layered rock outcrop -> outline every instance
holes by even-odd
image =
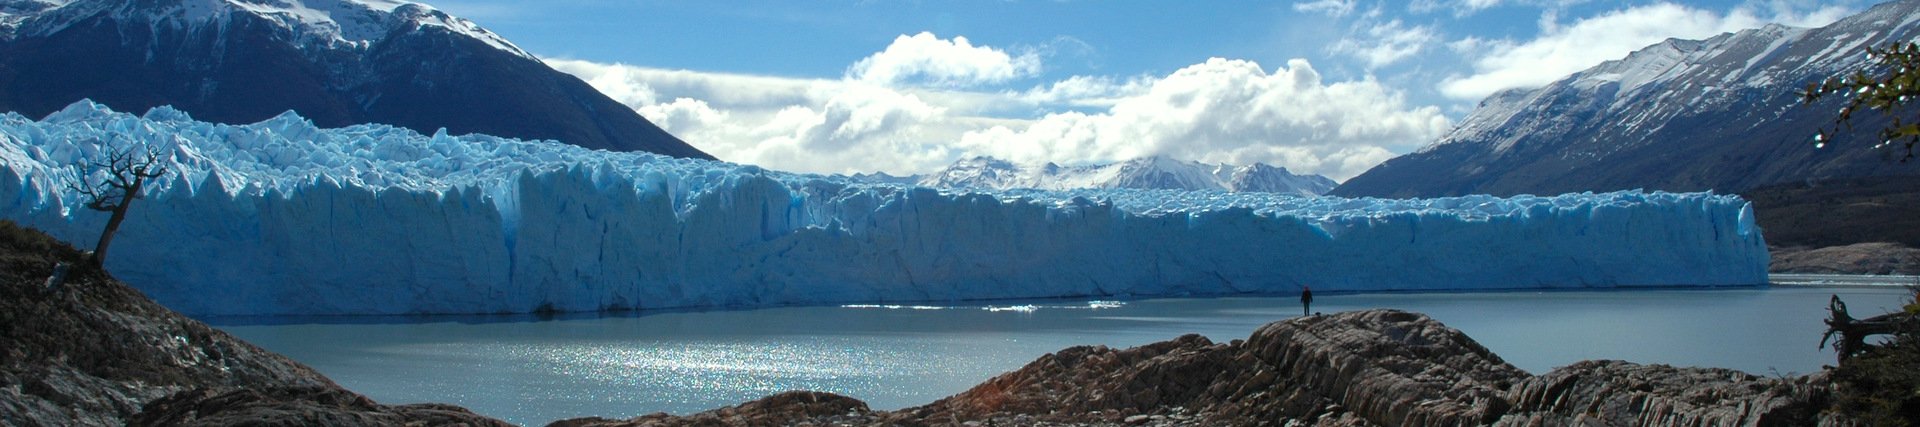
[[[383,405],[361,395],[336,387],[292,387],[275,386],[260,388],[232,388],[221,391],[201,389],[178,393],[150,403],[128,421],[129,427],[156,427],[189,425],[205,427],[234,426],[445,426],[505,427],[511,424],[476,415],[461,407],[443,404]]]
[[[789,391],[738,405],[707,411],[686,416],[676,416],[664,413],[657,413],[625,420],[618,420],[593,417],[556,421],[548,427],[644,427],[667,426],[780,426],[811,423],[821,425],[874,424],[882,419],[863,402],[853,398],[830,393],[803,391]]]
[[[1163,415],[1173,407],[1186,408],[1202,424],[1253,424],[1275,420],[1316,420],[1351,412],[1380,425],[1467,425],[1493,422],[1508,409],[1503,391],[1525,374],[1460,333],[1417,313],[1381,310],[1309,317],[1268,324],[1247,340],[1217,345],[1198,335],[1126,350],[1079,346],[1044,357],[1017,371],[997,377],[967,392],[923,407],[902,411],[933,418],[977,418],[998,413],[1050,414],[1062,419],[1087,419],[1095,410],[1105,420],[1122,421],[1133,415]]]
[[[1520,381],[1506,393],[1514,408],[1495,424],[1500,426],[1575,425],[1719,426],[1845,425],[1836,419],[1820,423],[1829,388],[1826,374],[1787,378],[1760,377],[1734,370],[1645,365],[1621,361],[1584,361]]]
[[[1096,346],[1071,348],[1043,357],[1018,370],[997,377],[963,393],[924,406],[889,412],[872,412],[848,398],[814,397],[843,403],[829,411],[794,411],[784,415],[757,411],[751,425],[1239,425],[1303,426],[1787,425],[1844,424],[1821,413],[1830,389],[1824,374],[1790,378],[1760,377],[1726,369],[1682,368],[1615,361],[1585,361],[1536,377],[1507,363],[1459,331],[1420,314],[1391,310],[1371,310],[1292,319],[1265,325],[1248,339],[1218,344],[1198,335],[1122,350]],[[725,416],[714,411],[681,418],[659,414],[626,421],[594,420],[601,426],[669,426],[708,425]],[[766,401],[741,406],[759,408],[784,406]],[[785,394],[768,399],[793,399]]]

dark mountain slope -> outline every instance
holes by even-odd
[[[1798,92],[1808,84],[1865,66],[1864,47],[1914,40],[1920,33],[1920,1],[1887,3],[1822,28],[1802,29],[1774,25],[1701,40],[1668,40],[1536,89],[1510,90],[1489,97],[1453,131],[1428,148],[1389,161],[1350,180],[1330,193],[1345,196],[1424,197],[1482,193],[1500,195],[1639,189],[1740,192],[1766,185],[1821,179],[1920,174],[1920,167],[1896,161],[1905,151],[1874,149],[1873,131],[1885,120],[1865,115],[1839,143],[1817,149],[1810,139],[1818,129],[1829,126],[1843,99],[1835,98],[1810,106],[1803,105]]]
[[[138,111],[169,104],[206,121],[252,124],[291,109],[327,128],[370,122],[392,124],[431,134],[441,127],[454,134],[479,133],[526,139],[551,139],[585,147],[624,151],[648,151],[680,157],[710,158],[572,76],[562,73],[470,22],[421,5],[373,0],[301,0],[281,3],[252,0],[76,0],[65,4],[30,0],[0,0],[0,69],[0,109],[38,118],[86,97],[120,110]]]

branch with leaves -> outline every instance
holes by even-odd
[[[1920,112],[1905,109],[1908,103],[1920,98],[1920,45],[1910,42],[1903,45],[1897,43],[1884,49],[1869,47],[1868,54],[1874,65],[1869,68],[1877,74],[1862,69],[1848,76],[1831,78],[1823,82],[1809,84],[1802,96],[1805,103],[1811,105],[1825,97],[1835,95],[1848,97],[1848,103],[1840,109],[1835,120],[1835,129],[1822,129],[1814,137],[1815,148],[1823,148],[1832,140],[1836,129],[1852,130],[1852,119],[1855,113],[1865,110],[1879,110],[1890,118],[1890,124],[1879,131],[1880,142],[1874,148],[1884,148],[1897,142],[1902,143],[1907,152],[1902,161],[1914,158],[1914,147],[1920,140]]]

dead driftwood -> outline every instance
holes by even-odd
[[[1920,319],[1911,314],[1903,312],[1888,313],[1863,319],[1854,319],[1849,315],[1846,304],[1835,295],[1832,295],[1829,306],[1830,316],[1825,322],[1829,327],[1821,342],[1821,348],[1825,348],[1828,342],[1837,335],[1839,339],[1833,343],[1841,363],[1867,349],[1866,338],[1873,335],[1888,335],[1920,327]]]

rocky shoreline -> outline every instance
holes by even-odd
[[[1798,247],[1770,248],[1770,273],[1833,274],[1897,275],[1920,275],[1920,250],[1897,243],[1876,242],[1817,248]]]
[[[1823,412],[1831,389],[1824,373],[1788,378],[1761,377],[1727,369],[1682,368],[1617,361],[1586,361],[1535,376],[1513,367],[1460,332],[1421,314],[1391,310],[1371,310],[1293,319],[1267,324],[1247,339],[1218,344],[1196,335],[1124,350],[1101,347],[1075,347],[1051,354],[960,394],[924,406],[893,411],[870,411],[856,399],[819,393],[783,394],[728,408],[685,416],[657,414],[627,420],[579,419],[556,422],[555,426],[843,425],[1114,425],[1194,426],[1210,425],[1335,426],[1464,425],[1528,426],[1563,425],[1844,425]]]
[[[554,426],[863,425],[1268,425],[1279,426],[1464,425],[1845,425],[1825,409],[1833,391],[1825,372],[1799,377],[1762,377],[1725,369],[1680,368],[1615,361],[1585,361],[1536,376],[1514,367],[1464,334],[1421,314],[1391,310],[1371,310],[1291,319],[1267,324],[1248,338],[1219,344],[1197,334],[1129,349],[1088,346],[1063,349],[945,400],[895,411],[874,411],[858,399],[817,392],[788,392],[726,408],[682,416],[656,414],[622,420],[583,418],[553,422]],[[79,262],[81,253],[37,232],[0,221],[0,405],[0,419],[9,425],[508,425],[449,404],[383,405],[344,389],[304,365],[253,346],[160,306],[103,273],[78,271],[58,288],[44,286],[55,262]]]

